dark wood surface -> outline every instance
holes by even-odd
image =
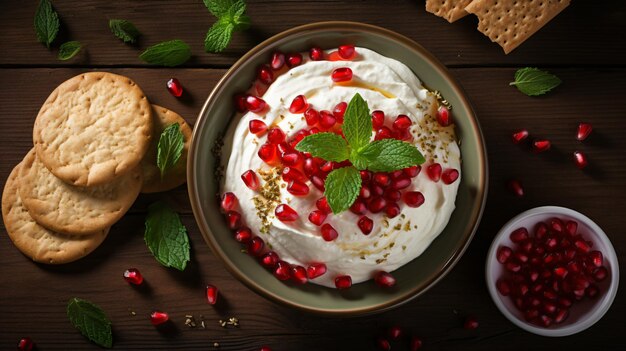
[[[597,222],[611,238],[621,262],[626,262],[626,220],[626,121],[626,47],[622,37],[626,30],[626,5],[615,0],[601,10],[590,1],[578,1],[512,54],[505,56],[499,47],[476,31],[476,19],[469,16],[453,25],[424,12],[424,1],[249,1],[249,12],[254,24],[250,31],[238,34],[223,56],[202,53],[203,34],[213,21],[200,0],[176,1],[53,1],[64,25],[63,37],[82,41],[88,48],[78,58],[67,62],[56,61],[55,54],[36,42],[32,26],[35,3],[9,0],[0,5],[0,185],[32,145],[31,130],[38,109],[54,87],[71,76],[91,69],[104,69],[129,76],[140,84],[152,102],[174,109],[193,123],[207,95],[229,65],[259,41],[296,25],[323,20],[354,20],[380,25],[399,32],[421,43],[443,62],[466,90],[480,121],[488,147],[490,178],[488,202],[479,230],[464,257],[454,270],[426,294],[398,309],[373,316],[343,319],[308,315],[276,305],[251,292],[230,275],[208,249],[196,226],[184,186],[164,194],[141,196],[127,215],[116,225],[103,245],[83,260],[63,266],[46,266],[33,263],[12,246],[3,225],[0,229],[0,350],[12,350],[21,336],[31,336],[42,350],[96,349],[70,325],[65,315],[66,300],[77,295],[99,304],[111,316],[116,350],[212,350],[215,341],[221,350],[258,350],[261,345],[270,345],[273,350],[374,350],[373,339],[394,323],[424,339],[424,350],[583,350],[594,349],[619,350],[625,348],[626,296],[621,290],[605,318],[583,333],[563,338],[545,338],[526,333],[506,320],[495,307],[487,292],[483,275],[486,252],[497,230],[516,213],[540,205],[560,205],[581,211]],[[159,266],[143,243],[143,224],[146,206],[156,199],[166,199],[181,213],[192,242],[192,262],[183,273]],[[175,38],[185,39],[193,48],[194,58],[184,67],[173,69],[146,67],[136,57],[143,48],[159,41]],[[508,86],[516,68],[528,65],[547,67],[564,81],[562,85],[546,97],[530,98]],[[524,126],[534,135],[549,138],[554,144],[551,152],[537,156],[510,142],[510,131]],[[107,19],[122,18],[133,21],[145,35],[137,47],[123,45],[108,32]],[[146,315],[154,308],[170,312],[176,329],[162,334],[150,325]],[[139,267],[148,281],[148,289],[135,290],[124,282],[120,274],[128,267]],[[182,82],[190,97],[181,101],[166,93],[165,80],[175,76]],[[223,298],[215,309],[206,303],[203,294],[207,282],[219,286]],[[575,141],[575,128],[580,121],[591,121],[595,131],[585,144]],[[522,179],[527,195],[519,200],[505,190],[505,181],[512,177]],[[591,164],[587,172],[576,169],[571,160],[571,152],[580,149],[588,153]],[[481,326],[470,332],[460,328],[463,315],[476,314]],[[185,327],[185,314],[204,317],[206,329]],[[218,321],[232,316],[240,319],[240,328],[220,328]]]

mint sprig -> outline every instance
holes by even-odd
[[[512,86],[515,86],[523,93],[529,96],[533,96],[542,95],[550,91],[561,84],[561,80],[554,75],[536,68],[526,67],[517,70],[514,77],[515,81],[508,83]]]
[[[75,56],[81,50],[82,46],[79,41],[69,41],[64,43],[59,47],[58,58],[58,59],[63,61],[68,60]]]
[[[111,31],[115,36],[121,40],[126,43],[135,43],[140,34],[139,30],[130,21],[119,19],[110,19],[109,22],[109,27]]]
[[[80,333],[91,341],[102,347],[108,348],[112,348],[112,335],[111,322],[101,308],[90,302],[76,297],[69,300],[67,307],[67,315],[71,323]]]
[[[186,62],[191,56],[191,50],[188,44],[181,40],[172,40],[170,41],[166,41],[152,46],[145,50],[139,57],[144,61],[151,64],[166,66],[170,67],[177,66]]]
[[[325,195],[333,213],[339,213],[349,208],[357,198],[361,187],[361,178],[358,170],[368,170],[376,172],[389,172],[424,163],[425,159],[418,149],[414,145],[395,139],[385,139],[371,142],[373,129],[369,108],[365,100],[357,93],[351,100],[346,109],[342,129],[345,139],[336,133],[318,133],[307,136],[295,146],[298,151],[305,152],[328,161],[338,162],[349,160],[353,165],[334,170],[328,174],[325,184]]]
[[[34,25],[38,41],[46,45],[49,49],[51,44],[57,36],[60,27],[60,23],[57,12],[53,8],[51,2],[48,0],[40,0],[39,4],[36,10],[34,20]]]
[[[204,0],[204,3],[207,8],[218,20],[209,29],[205,38],[205,52],[216,53],[223,51],[227,47],[231,40],[233,32],[238,31],[242,31],[246,29],[250,26],[250,18],[244,14],[247,6],[243,0]]]
[[[160,136],[157,148],[157,166],[159,169],[161,174],[161,178],[163,178],[167,171],[174,167],[180,158],[184,147],[184,137],[180,129],[180,125],[177,123],[173,123],[164,129]]]
[[[145,232],[144,239],[149,249],[159,263],[166,267],[172,267],[177,269],[183,271],[190,259],[190,247],[189,240],[186,229],[180,219],[179,215],[164,203],[157,202],[149,206],[148,213],[145,223]]]

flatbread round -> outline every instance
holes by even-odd
[[[150,104],[141,89],[129,78],[105,72],[91,72],[76,76],[59,85],[51,94],[41,108],[35,122],[33,133],[33,138],[39,158],[53,174],[67,183],[79,186],[94,186],[107,183],[131,171],[138,165],[148,148],[152,132],[152,121]]]
[[[182,117],[175,112],[160,106],[153,104],[153,132],[152,141],[147,153],[141,163],[143,178],[143,186],[141,190],[142,193],[150,193],[166,191],[174,188],[186,182],[186,170],[187,156],[192,134],[192,130]],[[179,123],[181,131],[183,135],[184,145],[183,151],[180,158],[173,168],[167,171],[162,179],[161,174],[156,162],[157,158],[157,148],[160,136],[164,129],[174,123]]]
[[[25,255],[37,262],[49,264],[60,264],[74,261],[85,256],[97,248],[107,236],[109,228],[105,229],[87,236],[74,236],[56,233],[41,226],[34,221],[24,206],[19,195],[19,179],[18,179],[20,164],[15,167],[7,179],[2,196],[2,213],[5,226],[10,238],[18,249]]]
[[[123,216],[133,203],[138,195],[142,184],[141,171],[139,166],[130,172],[107,184],[87,188],[70,185],[62,181],[49,172],[32,149],[23,160],[20,172],[20,195],[25,206],[33,219],[43,226],[55,232],[73,235],[87,235],[111,226]]]

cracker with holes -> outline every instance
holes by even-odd
[[[25,255],[37,262],[49,264],[59,264],[72,262],[85,256],[97,248],[107,236],[109,228],[102,229],[89,235],[75,236],[56,233],[38,224],[30,215],[21,199],[19,192],[19,179],[20,164],[15,167],[7,179],[2,196],[2,215],[7,232],[14,245]]]
[[[445,19],[450,23],[454,22],[459,19],[469,14],[464,8],[473,0],[426,0],[426,11],[427,11]]]
[[[150,193],[166,191],[174,188],[186,182],[186,172],[187,154],[191,138],[192,131],[190,127],[180,115],[173,111],[157,105],[152,105],[153,111],[153,132],[152,141],[148,151],[141,163],[143,178],[143,186],[141,190],[142,193]],[[169,126],[174,123],[178,123],[183,136],[184,144],[183,150],[181,156],[172,169],[168,170],[162,178],[159,168],[157,166],[157,147],[161,133]]]
[[[476,15],[479,19],[478,30],[500,45],[507,55],[541,28],[563,10],[570,4],[570,0],[474,0],[464,9],[468,12]]]
[[[151,106],[141,89],[129,78],[105,72],[91,72],[76,76],[64,82],[53,91],[41,108],[36,119],[33,134],[33,138],[38,157],[55,176],[70,184],[83,187],[101,185],[112,181],[129,173],[137,167],[148,149],[152,133]]]

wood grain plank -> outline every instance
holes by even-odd
[[[206,31],[215,20],[204,7],[201,0],[119,1],[84,0],[79,2],[63,0],[54,1],[54,5],[60,15],[63,26],[57,45],[66,40],[79,40],[87,49],[75,59],[65,62],[57,61],[55,50],[49,51],[36,41],[32,23],[37,1],[4,0],[0,4],[0,31],[2,35],[0,42],[0,65],[70,66],[75,65],[115,66],[126,65],[145,65],[138,58],[139,53],[147,47],[163,40],[182,39],[191,45],[194,56],[187,66],[228,66],[249,49],[271,36],[292,27],[316,21],[345,20],[364,22],[382,26],[403,34],[420,43],[447,65],[623,65],[626,60],[626,43],[618,36],[626,31],[626,3],[619,1],[609,2],[605,9],[600,9],[594,2],[577,1],[514,52],[505,56],[500,48],[476,30],[477,20],[474,16],[468,16],[453,24],[424,11],[424,0],[380,1],[346,0],[342,1],[246,1],[253,25],[246,33],[236,33],[230,47],[220,55],[208,54],[203,51],[203,42]],[[134,22],[143,34],[137,46],[125,45],[110,33],[107,21],[112,18],[122,18]]]

